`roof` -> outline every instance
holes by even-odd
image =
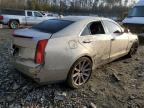
[[[60,19],[64,20],[77,21],[85,20],[90,19],[94,19],[92,20],[97,19],[98,21],[99,17],[95,16],[97,17],[91,16],[64,16],[64,17]]]
[[[95,20],[105,20],[114,21],[112,20],[107,18],[95,16],[66,16],[60,19],[65,20],[74,21],[77,22],[79,21],[90,20],[88,21],[92,20],[90,21]]]

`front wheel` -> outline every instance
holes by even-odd
[[[92,71],[92,62],[89,58],[85,57],[81,57],[81,58],[77,60],[71,68],[67,79],[67,84],[72,88],[79,88],[85,84],[89,79],[91,75]]]
[[[139,43],[137,42],[135,42],[132,46],[127,56],[129,57],[133,57],[136,53],[138,49]]]

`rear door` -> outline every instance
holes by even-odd
[[[129,39],[127,34],[125,33],[123,33],[123,31],[121,27],[117,23],[110,21],[105,20],[103,21],[105,25],[108,30],[109,33],[107,33],[111,35],[111,49],[110,58],[113,59],[119,58],[121,56],[127,52],[127,49],[129,41],[128,41]]]
[[[96,65],[100,65],[105,63],[109,60],[110,50],[110,36],[105,33],[105,30],[101,22],[102,21],[95,21],[93,22],[92,22],[89,24],[88,25],[83,32],[80,38],[81,38],[81,43],[84,45],[82,46],[88,47],[86,48],[93,50],[90,52],[92,52],[94,57],[95,63]]]

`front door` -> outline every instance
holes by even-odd
[[[108,30],[110,35],[111,35],[111,49],[110,58],[113,59],[119,58],[119,57],[123,55],[127,52],[128,42],[128,37],[126,33],[123,33],[122,28],[116,23],[109,21],[104,21],[104,23]]]
[[[43,21],[44,21],[44,19],[41,13],[37,12],[34,12],[34,20],[35,24],[37,24]]]

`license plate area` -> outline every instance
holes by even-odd
[[[13,50],[12,55],[13,56],[17,58],[25,59],[29,59],[33,60],[35,57],[35,49],[34,48],[24,47],[14,44],[12,45],[13,49],[12,47]]]

